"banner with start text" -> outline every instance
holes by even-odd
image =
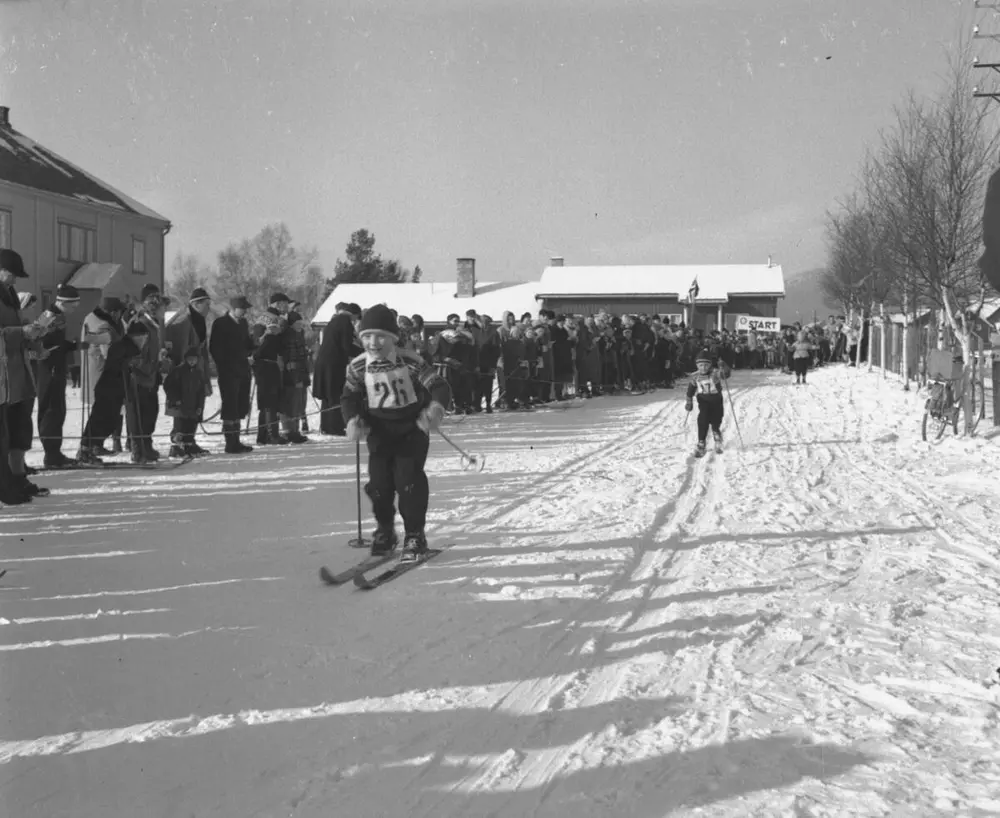
[[[778,318],[764,318],[747,315],[740,315],[736,317],[735,328],[736,332],[745,332],[754,331],[758,333],[780,333],[782,329],[781,320]]]

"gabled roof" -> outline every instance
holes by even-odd
[[[497,322],[507,309],[519,315],[525,312],[537,313],[539,306],[535,295],[539,282],[524,283],[512,282],[481,282],[476,284],[476,295],[470,298],[456,298],[457,282],[423,282],[418,283],[363,283],[338,285],[319,309],[311,322],[315,326],[324,326],[331,320],[338,302],[356,303],[363,309],[382,303],[404,316],[421,315],[427,324],[444,324],[449,314],[457,313],[464,319],[466,310],[473,309],[480,315],[488,315]]]
[[[66,160],[7,125],[0,124],[0,180],[72,199],[80,202],[100,205],[126,213],[154,220],[168,226],[169,220]]]
[[[783,272],[780,265],[652,265],[618,266],[546,266],[536,291],[540,298],[654,296],[686,300],[690,286],[697,278],[699,290],[697,301],[724,303],[733,297],[783,297],[785,293]]]

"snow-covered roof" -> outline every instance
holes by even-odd
[[[419,313],[427,324],[445,323],[449,314],[457,313],[464,319],[466,310],[473,309],[480,315],[488,315],[497,322],[507,309],[519,315],[525,312],[537,313],[540,305],[535,296],[540,283],[494,282],[477,282],[475,297],[456,297],[457,282],[448,282],[392,283],[363,283],[338,285],[319,309],[311,321],[314,326],[324,326],[331,320],[338,302],[355,303],[363,309],[382,303],[402,315],[411,316]]]
[[[927,308],[918,310],[915,314],[910,314],[906,316],[910,322],[917,320],[918,322],[929,316],[931,312],[931,310]],[[902,325],[904,322],[904,315],[901,313],[890,313],[886,315],[890,322],[894,324],[898,324]]]
[[[992,299],[985,302],[979,314],[984,320],[988,320],[1000,311],[1000,299]]]
[[[691,285],[697,279],[699,291],[697,301],[726,303],[730,298],[746,296],[755,297],[783,297],[785,293],[784,276],[780,265],[745,264],[741,265],[648,265],[626,266],[549,266],[544,269],[537,291],[538,297],[571,297],[650,296],[671,297],[686,300]]]
[[[0,123],[0,180],[72,199],[82,203],[96,204],[157,221],[169,225],[169,220],[15,130],[8,124]]]

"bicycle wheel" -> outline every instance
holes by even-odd
[[[922,439],[927,443],[929,431],[934,440],[939,440],[943,437],[944,432],[948,425],[947,420],[943,417],[934,418],[929,411],[925,410],[922,422]]]

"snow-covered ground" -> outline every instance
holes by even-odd
[[[434,493],[429,537],[451,548],[430,564],[372,593],[320,586],[317,566],[346,567],[360,555],[343,544],[355,529],[354,447],[338,439],[233,458],[217,455],[169,472],[77,472],[39,476],[53,497],[2,513],[0,604],[0,813],[18,817],[319,816],[455,818],[545,816],[907,816],[1000,814],[1000,691],[992,686],[1000,660],[998,440],[985,425],[974,440],[947,436],[939,446],[919,442],[922,397],[867,373],[834,367],[813,373],[804,389],[777,375],[736,373],[730,385],[745,447],[727,417],[727,453],[693,462],[694,418],[686,422],[679,391],[595,400],[563,411],[473,417],[446,429],[458,443],[489,458],[483,474],[463,472],[453,450],[435,439],[429,466]]]

